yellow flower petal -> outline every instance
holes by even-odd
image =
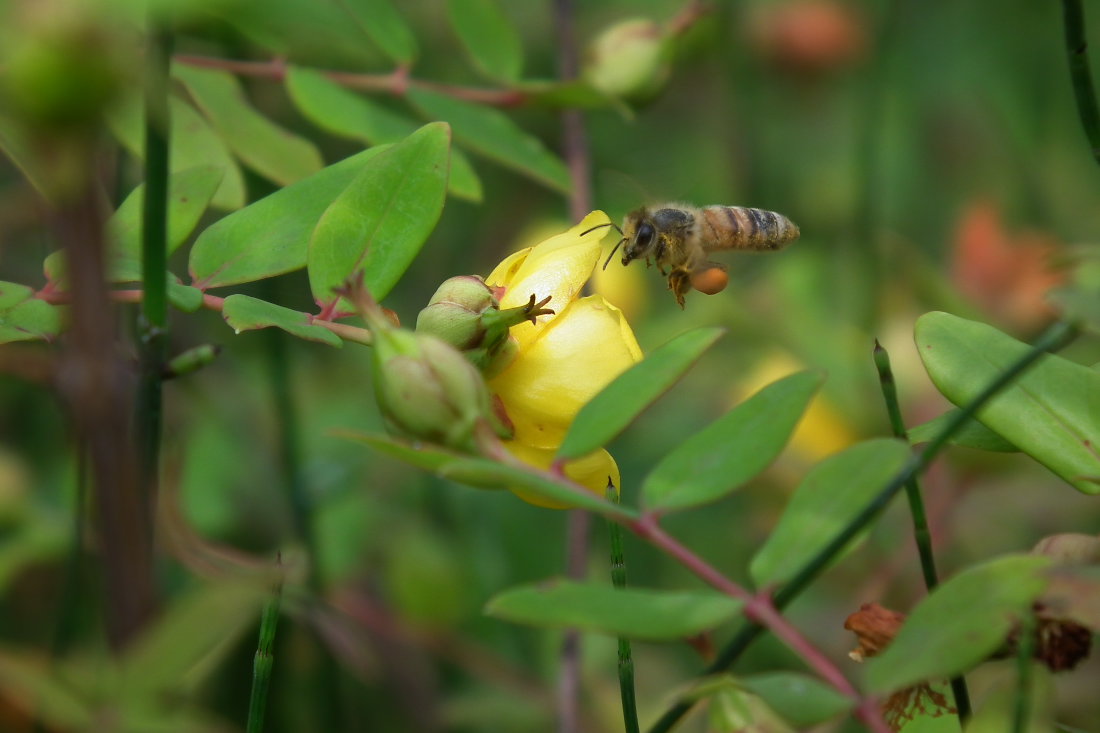
[[[600,496],[605,496],[609,478],[616,487],[620,486],[620,474],[616,462],[606,450],[600,449],[579,459],[565,463],[564,469],[566,476]],[[508,451],[524,462],[539,468],[549,468],[556,453],[556,449],[538,449],[513,441],[505,444]],[[538,506],[557,509],[570,508],[568,504],[550,501],[519,489],[513,489],[513,493],[525,501]]]
[[[522,306],[528,302],[533,293],[537,302],[549,296],[551,300],[548,305],[557,314],[539,317],[538,324],[519,324],[511,329],[511,335],[515,337],[521,349],[533,338],[537,332],[555,319],[578,295],[598,262],[601,250],[600,243],[607,233],[607,226],[589,232],[593,227],[609,224],[611,220],[601,211],[594,211],[569,230],[553,237],[532,248],[521,260],[514,254],[500,264],[486,281],[491,287],[504,287],[505,292],[501,299],[501,309]]]
[[[508,256],[496,266],[490,275],[485,278],[485,282],[491,287],[496,286],[502,286],[506,287],[506,283],[511,282],[517,272],[533,249],[533,247],[527,247],[516,252]]]
[[[500,396],[515,427],[515,440],[534,447],[554,450],[562,441],[569,426],[581,407],[623,371],[642,358],[642,352],[622,313],[599,296],[590,296],[573,303],[521,350],[513,363],[502,373],[490,381],[490,389]]]

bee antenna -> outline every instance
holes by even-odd
[[[595,230],[606,227],[611,227],[615,229],[623,237],[623,231],[615,224],[611,222],[607,222],[609,223],[600,224],[593,227],[583,232],[582,232],[580,236],[584,236]]]
[[[602,268],[605,271],[615,253],[624,242],[627,241],[625,236],[621,239],[620,239],[610,253]]]

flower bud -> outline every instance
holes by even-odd
[[[416,332],[433,335],[462,351],[481,347],[486,331],[480,316],[489,308],[499,308],[499,303],[483,280],[476,276],[460,276],[450,278],[442,283],[430,300],[428,305],[417,316]]]
[[[376,399],[391,429],[407,436],[464,451],[474,451],[477,424],[483,420],[494,426],[499,425],[490,408],[490,395],[481,374],[463,355],[448,344],[433,336],[392,328],[376,330],[372,360]]]
[[[1031,553],[1045,555],[1052,558],[1056,565],[1090,565],[1100,562],[1100,538],[1095,536],[1075,533],[1062,533],[1049,536],[1042,539],[1032,548]]]
[[[516,345],[509,337],[509,329],[515,325],[555,311],[544,307],[550,298],[536,303],[532,293],[528,303],[519,307],[501,310],[499,301],[481,278],[476,276],[457,276],[449,279],[442,284],[418,316],[416,329],[418,333],[434,336],[460,350],[473,365],[487,374],[497,374],[511,362],[516,352]]]
[[[591,48],[591,60],[585,74],[588,81],[596,88],[610,95],[634,101],[647,101],[656,96],[664,86],[669,76],[669,69],[666,39],[659,25],[650,19],[632,19],[611,26],[596,39]]]

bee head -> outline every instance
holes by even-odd
[[[631,213],[624,224],[624,239],[626,243],[622,260],[623,265],[627,265],[633,260],[648,257],[657,239],[657,231],[647,210],[643,208]]]

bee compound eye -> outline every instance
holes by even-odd
[[[648,224],[643,224],[638,228],[637,235],[637,244],[641,249],[649,246],[654,238],[655,232],[652,226]]]

